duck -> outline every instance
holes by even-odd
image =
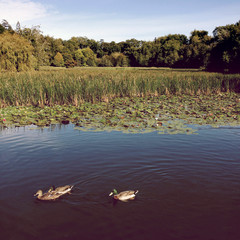
[[[129,200],[134,200],[136,196],[136,194],[140,191],[136,190],[129,190],[118,193],[116,189],[112,189],[114,190],[108,195],[111,196],[113,195],[113,198],[116,200],[124,201],[125,202]]]
[[[69,191],[66,193],[70,193],[70,192],[73,187],[73,185],[60,186],[60,187],[55,188],[55,187],[53,184],[48,191],[49,192],[51,192],[56,191],[56,192],[65,194],[65,191]]]
[[[70,192],[74,186],[72,185],[67,185],[65,186],[61,186],[56,188],[53,186],[46,192],[44,194],[42,190],[38,190],[34,196],[38,196],[36,197],[40,200],[55,200],[62,196],[63,195],[69,193],[70,195]]]

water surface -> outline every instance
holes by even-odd
[[[82,132],[74,129],[73,125],[62,126],[58,125],[47,129],[38,129],[32,130],[31,127],[8,129],[0,131],[0,220],[1,238],[6,239],[116,239],[159,239],[184,240],[188,239],[201,240],[223,240],[240,239],[240,224],[239,220],[240,208],[240,127],[227,127],[216,129],[205,127],[199,128],[197,135],[160,135],[155,132],[143,134],[124,134],[120,132]],[[47,190],[51,185],[59,186],[67,184],[75,184],[74,192],[54,202],[42,202],[35,199],[32,195],[39,189]],[[119,191],[130,189],[138,189],[139,193],[135,201],[127,202],[113,202],[108,194],[114,187]]]

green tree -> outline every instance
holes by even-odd
[[[33,52],[34,50],[30,43],[25,39],[19,35],[14,33],[14,34],[10,33],[6,30],[4,33],[0,35],[0,70],[11,71],[25,71],[33,69],[36,65],[36,60],[33,56]]]
[[[150,61],[153,55],[153,44],[150,42],[143,42],[142,46],[140,50],[137,58],[139,65],[139,66],[146,67],[151,65]]]
[[[2,34],[5,30],[5,29],[0,23],[0,34]]]
[[[101,59],[99,66],[106,67],[113,67],[114,65],[113,66],[113,61],[112,57],[108,55],[104,55]]]
[[[212,48],[207,69],[207,70],[212,71],[222,72],[235,73],[239,73],[240,71],[240,64],[239,66],[240,60],[240,21],[235,24],[234,24],[218,27],[213,31],[214,40],[213,43],[213,48]]]
[[[76,37],[72,37],[70,40],[66,41],[63,42],[65,47],[66,48],[72,53],[73,53],[79,48],[78,39]]]
[[[64,62],[66,67],[69,68],[76,66],[76,64],[75,60],[74,60],[72,55],[70,51],[69,50],[65,48],[63,51],[62,56],[63,54]]]
[[[115,52],[113,53],[112,53],[110,57],[111,57],[112,65],[116,67],[127,67],[128,65],[128,60],[126,56],[123,53]]]
[[[39,66],[49,65],[50,63],[49,55],[48,53],[50,50],[50,45],[46,38],[43,36],[39,26],[35,26],[31,28],[18,29],[18,33],[26,39],[31,43],[34,49],[34,55],[37,60],[37,64],[39,68]]]
[[[64,47],[62,39],[55,39],[52,37],[46,36],[45,39],[49,46],[49,49],[45,52],[48,54],[49,62],[50,65],[55,65],[53,64],[54,58],[57,53],[58,52],[62,54],[63,52]]]
[[[4,29],[12,33],[14,33],[14,32],[11,26],[8,22],[7,20],[3,19],[2,22],[2,24],[1,24]]]
[[[138,60],[137,59],[138,55],[138,51],[140,50],[143,43],[143,41],[139,41],[135,39],[129,39],[131,40],[127,40],[124,42],[120,42],[119,45],[121,49],[121,51],[129,60],[130,67],[131,66],[139,66]]]
[[[86,65],[85,55],[84,57],[83,53],[81,49],[79,49],[75,51],[74,58],[76,62],[77,66],[84,66],[85,63]]]
[[[191,34],[189,44],[186,48],[186,56],[185,54],[186,67],[199,68],[205,68],[208,62],[208,60],[211,48],[211,38],[208,34],[208,32],[203,30],[199,31],[200,30],[194,30]]]
[[[82,48],[82,52],[84,56],[84,64],[88,66],[96,66],[96,54],[94,54],[94,52],[88,47],[83,49]]]
[[[57,67],[63,67],[64,65],[64,59],[61,53],[57,52],[57,53],[54,58],[53,65]]]
[[[177,66],[179,62],[183,59],[183,49],[184,47],[187,43],[187,38],[185,35],[173,34],[175,35],[170,35],[156,39],[155,40],[153,46],[153,54],[151,61],[150,61],[152,66],[167,67],[172,67]]]
[[[13,34],[14,32],[14,31],[11,26],[8,22],[7,20],[3,19],[1,24],[0,25],[0,34],[4,32],[4,31],[8,31],[8,32]]]

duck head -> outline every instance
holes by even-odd
[[[118,193],[116,189],[113,189],[111,193],[108,195],[110,196],[119,194]]]
[[[35,196],[39,196],[40,198],[43,194],[42,190],[38,190],[34,195]]]

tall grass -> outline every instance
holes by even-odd
[[[75,69],[61,69],[57,71],[42,70],[38,72],[16,73],[4,73],[0,74],[0,107],[12,105],[34,105],[38,106],[60,104],[67,104],[78,105],[84,102],[91,102],[108,101],[113,98],[118,97],[153,96],[157,96],[165,94],[169,95],[184,94],[196,95],[197,94],[214,94],[222,92],[240,92],[240,75],[227,75],[212,73],[163,70],[155,69],[137,69],[131,68],[127,69],[91,68],[77,68]]]

